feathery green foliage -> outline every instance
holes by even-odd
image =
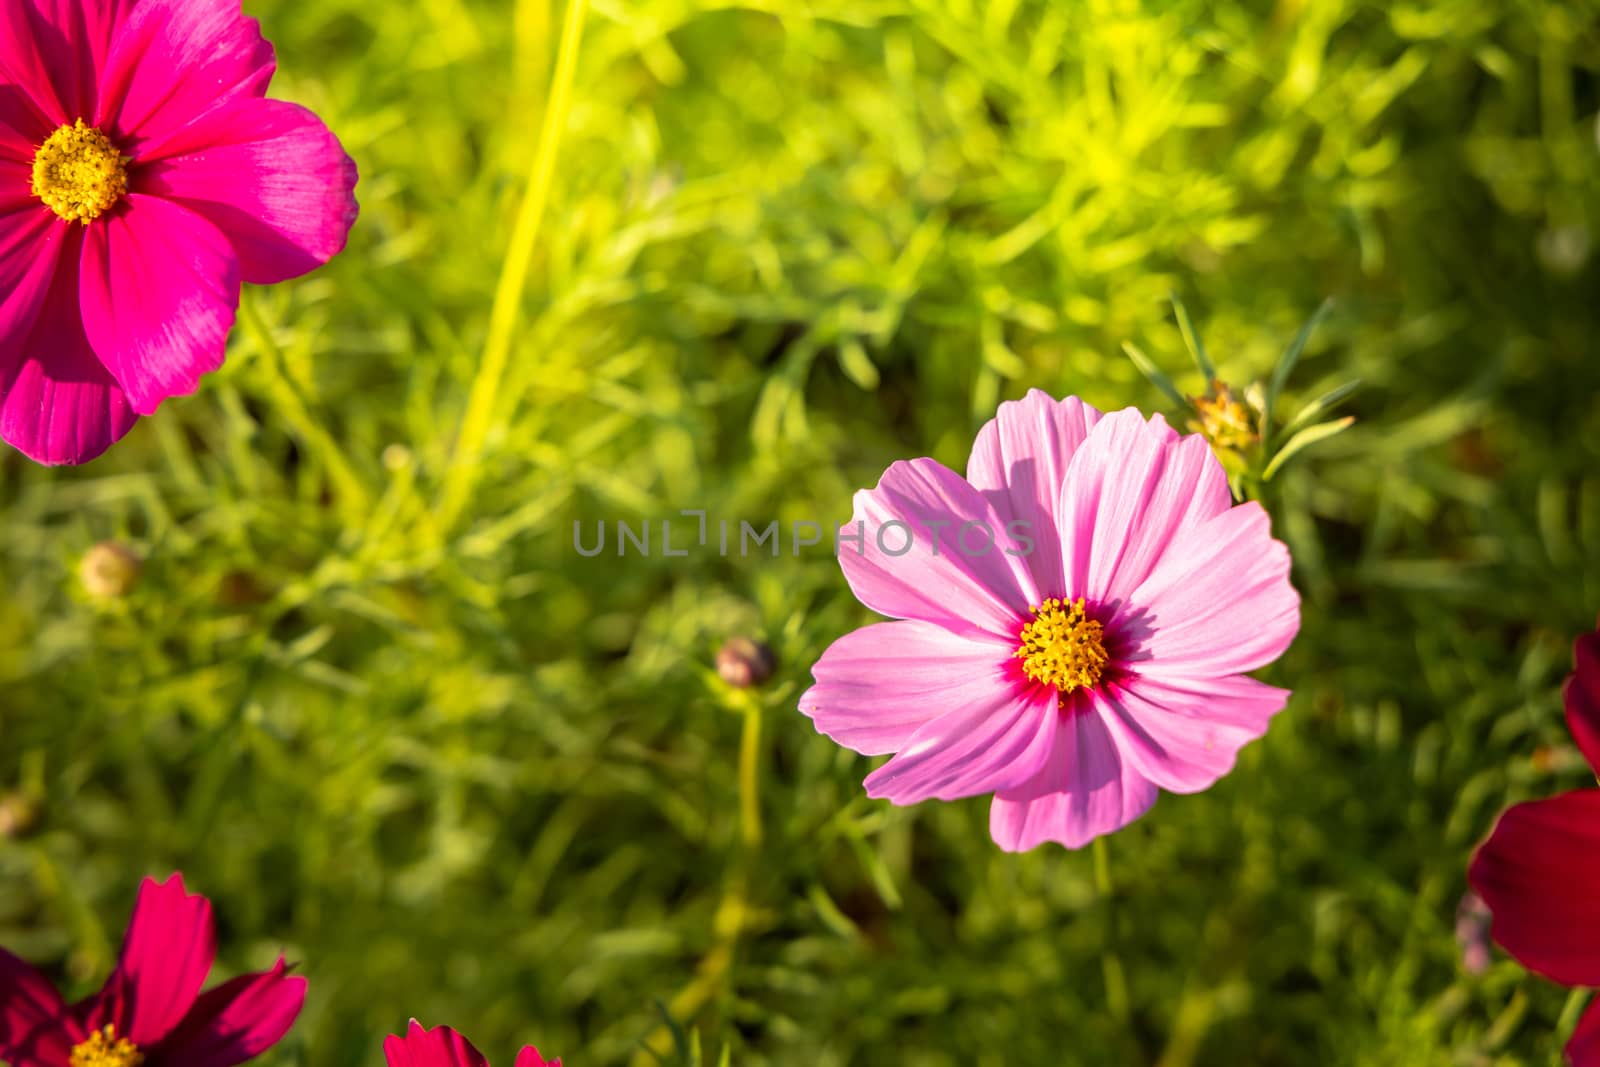
[[[408,1016],[458,1027],[501,1064],[526,1040],[578,1067],[668,1061],[695,1044],[735,1065],[1454,1064],[1554,1062],[1564,995],[1501,957],[1482,977],[1464,973],[1453,931],[1467,855],[1505,802],[1583,783],[1558,715],[1570,639],[1600,611],[1600,384],[1594,235],[1600,232],[1600,5],[1594,0],[1069,0],[595,0],[588,13],[544,216],[482,433],[458,517],[441,506],[546,109],[564,13],[537,0],[247,0],[281,56],[274,92],[318,108],[361,164],[363,214],[348,252],[309,280],[251,293],[225,368],[86,469],[54,472],[0,459],[0,786],[38,802],[34,826],[0,845],[0,941],[84,990],[106,973],[140,875],[179,869],[217,904],[228,973],[291,955],[312,982],[306,1014],[266,1067],[371,1065]],[[1167,297],[1180,292],[1223,382],[1262,381],[1319,302],[1336,299],[1275,401],[1283,417],[1355,378],[1354,426],[1286,464],[1263,489],[1306,601],[1300,640],[1267,677],[1297,693],[1268,736],[1210,793],[1172,798],[1110,842],[1115,930],[1087,851],[1003,855],[988,841],[986,801],[896,809],[862,795],[869,762],[818,736],[794,705],[822,648],[865,620],[825,545],[779,555],[578,555],[572,523],[661,521],[688,507],[731,522],[845,521],[851,495],[895,459],[928,454],[956,467],[995,404],[1030,387],[1182,416],[1120,350],[1132,343],[1188,397],[1205,391]],[[77,561],[101,539],[126,541],[146,562],[132,594],[98,602],[79,587]],[[719,643],[745,633],[774,646],[780,670],[764,687],[731,690],[711,667]],[[1108,1011],[1100,958],[1114,937],[1128,987],[1128,1022]]]

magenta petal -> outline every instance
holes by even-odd
[[[43,19],[31,0],[7,0],[0,3],[0,115],[21,134],[45,135],[71,120],[67,103],[55,82],[54,70],[78,60],[61,42],[45,46],[38,31]]]
[[[1063,565],[1067,581],[1063,595],[1086,596],[1091,602],[1116,605],[1125,600],[1151,573],[1179,534],[1228,509],[1232,501],[1223,469],[1204,440],[1198,435],[1179,437],[1158,414],[1147,422],[1137,410],[1127,409],[1102,417],[1067,466],[1058,507]]]
[[[488,1067],[487,1060],[463,1037],[447,1026],[426,1030],[413,1018],[404,1039],[391,1034],[385,1041],[384,1050],[388,1067]]]
[[[1492,937],[1527,967],[1565,985],[1600,986],[1600,791],[1588,790],[1514,806],[1503,814],[1491,835],[1474,856],[1468,874],[1469,883],[1493,912]]]
[[[215,958],[215,937],[210,903],[206,898],[186,893],[181,876],[176,874],[163,883],[147,878],[142,882],[115,971],[105,992],[114,999],[118,991],[123,1004],[113,1012],[92,1012],[93,1019],[116,1023],[119,1032],[141,1047],[153,1047],[176,1028],[192,1008]]]
[[[974,679],[965,704],[947,712],[917,730],[894,757],[864,780],[867,795],[905,806],[929,799],[951,800],[1011,789],[1032,778],[1050,753],[1061,715],[1055,690],[1022,686],[1006,679],[999,665]]]
[[[1587,1010],[1581,1019],[1573,1036],[1565,1050],[1572,1067],[1600,1067],[1600,999],[1597,999]]]
[[[855,595],[866,606],[883,615],[935,622],[954,632],[1015,637],[1031,603],[1040,599],[1023,559],[1005,552],[1022,551],[1005,538],[1005,525],[988,501],[961,477],[929,458],[891,464],[876,488],[856,493],[852,523],[842,532],[838,550],[843,571]],[[960,540],[966,523],[976,524],[967,529],[965,549]],[[985,530],[995,539],[986,552]]]
[[[79,310],[79,250],[83,241],[82,228],[56,224],[47,212],[29,212],[21,223],[18,215],[0,219],[0,302],[0,437],[37,462],[48,464],[81,463],[93,459],[129,431],[136,419],[125,395],[89,347]],[[18,278],[17,267],[27,272]]]
[[[1138,646],[1123,665],[1142,675],[1156,674],[1167,678],[1220,677],[1256,669],[1276,659],[1289,646],[1299,629],[1299,597],[1289,580],[1290,558],[1286,546],[1270,537],[1269,518],[1259,504],[1252,502],[1230,509],[1179,536],[1144,584],[1134,593],[1130,636]]]
[[[307,984],[304,978],[288,975],[284,960],[280,958],[271,971],[240,976],[200,996],[181,1024],[160,1046],[160,1062],[178,1067],[230,1067],[247,1062],[277,1043],[290,1029],[302,1009]]]
[[[1171,682],[1135,677],[1099,696],[1098,707],[1124,760],[1138,773],[1161,788],[1176,793],[1194,793],[1208,788],[1233,768],[1240,748],[1265,734],[1271,718],[1283,708],[1291,694],[1241,675],[1217,679]]]
[[[813,720],[819,732],[864,755],[880,755],[902,749],[917,730],[947,712],[987,698],[993,691],[1012,685],[1001,668],[1013,651],[1007,645],[955,635],[934,624],[917,621],[897,621],[868,625],[834,641],[811,670],[817,682],[800,697],[799,710]]]
[[[19,162],[6,157],[5,130],[0,125],[0,216],[16,213],[26,212],[37,217],[48,217],[43,206],[31,193],[31,167],[29,163]]]
[[[1596,773],[1600,775],[1600,632],[1583,635],[1575,643],[1575,670],[1564,689],[1565,706],[1569,728],[1578,746]]]
[[[140,0],[115,32],[102,72],[95,124],[110,134],[129,154],[139,157],[143,142],[162,139],[224,102],[239,96],[261,97],[276,68],[272,47],[261,35],[258,23],[242,14],[238,0]]]
[[[530,1045],[523,1048],[519,1054],[514,1067],[562,1067],[560,1057],[547,1061],[543,1059],[537,1048]]]
[[[58,97],[66,113],[66,121],[96,114],[98,72],[105,61],[114,30],[120,23],[131,0],[20,0],[20,6],[30,11],[34,27],[34,34]]]
[[[1104,834],[1114,832],[1139,818],[1154,804],[1159,790],[1122,757],[1098,710],[1086,701],[1080,701],[1063,719],[1054,737],[1054,746],[1035,776],[1017,787],[997,794],[991,806],[990,830],[992,839],[1005,851],[1027,851],[1049,840],[1076,849]]]
[[[1053,547],[1061,541],[1055,514],[1069,461],[1102,416],[1097,409],[1072,396],[1058,402],[1040,390],[1030,390],[1023,400],[1001,403],[995,416],[978,432],[969,459],[966,478],[987,497],[1004,521],[1018,520],[1037,548],[1026,559],[1039,589],[1052,596],[1067,591],[1060,555]]]
[[[81,297],[85,329],[95,352],[125,391],[138,414],[153,414],[165,398],[195,392],[201,376],[220,367],[240,295],[239,268],[230,243],[215,226],[187,208],[151,196],[129,195],[126,209],[110,214],[88,229],[84,247]]]
[[[276,283],[314,270],[342,250],[358,210],[353,193],[357,178],[357,169],[336,138],[314,114],[297,105],[274,100],[242,99],[208,114],[161,145],[149,148],[141,175],[141,190],[185,204],[213,222],[233,243],[245,281],[260,284]]]
[[[51,983],[33,967],[5,950],[0,949],[0,1060],[24,1067],[68,1067],[75,1030],[69,1020],[68,1009]]]

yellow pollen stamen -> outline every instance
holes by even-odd
[[[1203,434],[1216,448],[1240,450],[1248,447],[1259,438],[1253,425],[1249,408],[1234,397],[1226,383],[1214,380],[1206,395],[1191,398],[1199,418],[1190,422],[1189,428]]]
[[[32,175],[32,192],[65,221],[85,224],[99,217],[121,200],[127,191],[126,160],[101,130],[88,126],[80,117],[73,125],[59,127],[35,152]]]
[[[106,1025],[102,1029],[92,1032],[88,1038],[74,1047],[70,1055],[70,1067],[139,1067],[144,1061],[144,1056],[135,1045],[125,1038],[116,1038],[115,1025]]]
[[[1109,660],[1104,644],[1103,625],[1086,614],[1083,597],[1069,602],[1052,598],[1029,608],[1035,618],[1022,627],[1016,656],[1023,660],[1023,672],[1031,679],[1055,687],[1064,696],[1080,688],[1090,688],[1099,682]]]

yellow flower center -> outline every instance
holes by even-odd
[[[106,1025],[73,1048],[70,1055],[70,1067],[140,1067],[145,1058],[135,1045],[125,1038],[116,1038],[114,1025]]]
[[[103,132],[79,119],[73,125],[59,127],[35,152],[32,175],[32,192],[65,221],[87,224],[115,205],[127,192],[126,160]]]
[[[1102,624],[1086,615],[1083,597],[1069,602],[1052,598],[1030,608],[1033,619],[1022,627],[1016,657],[1023,660],[1023,671],[1031,679],[1055,687],[1064,695],[1097,684],[1108,662]]]

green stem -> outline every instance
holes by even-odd
[[[521,307],[533,251],[537,243],[561,141],[567,123],[588,0],[569,0],[552,84],[536,154],[526,180],[526,191],[502,268],[491,311],[487,339],[457,437],[456,453],[445,480],[439,510],[438,527],[447,536],[470,498],[478,473],[479,455],[487,435],[507,363]]]
[[[1577,1028],[1579,1020],[1589,996],[1589,990],[1582,988],[1573,988],[1569,994],[1558,1020],[1556,1032],[1563,1045],[1568,1041]],[[1558,1052],[1555,1063],[1559,1066],[1565,1063],[1564,1053]]]
[[[745,710],[741,740],[739,764],[739,785],[742,835],[745,846],[752,851],[760,846],[763,832],[759,802],[759,785],[761,726],[761,707],[752,701],[752,706]]]
[[[1105,906],[1107,929],[1107,946],[1102,956],[1102,966],[1108,1011],[1116,1022],[1125,1024],[1130,1017],[1129,1001],[1125,975],[1119,953],[1119,934],[1107,839],[1102,836],[1095,839],[1092,846],[1096,889]]]
[[[365,516],[369,500],[367,490],[346,459],[338,444],[317,419],[313,418],[304,400],[289,374],[283,353],[258,309],[252,292],[246,289],[240,302],[238,320],[270,366],[266,379],[276,410],[312,453],[321,460],[337,494],[340,508],[345,515]]]

